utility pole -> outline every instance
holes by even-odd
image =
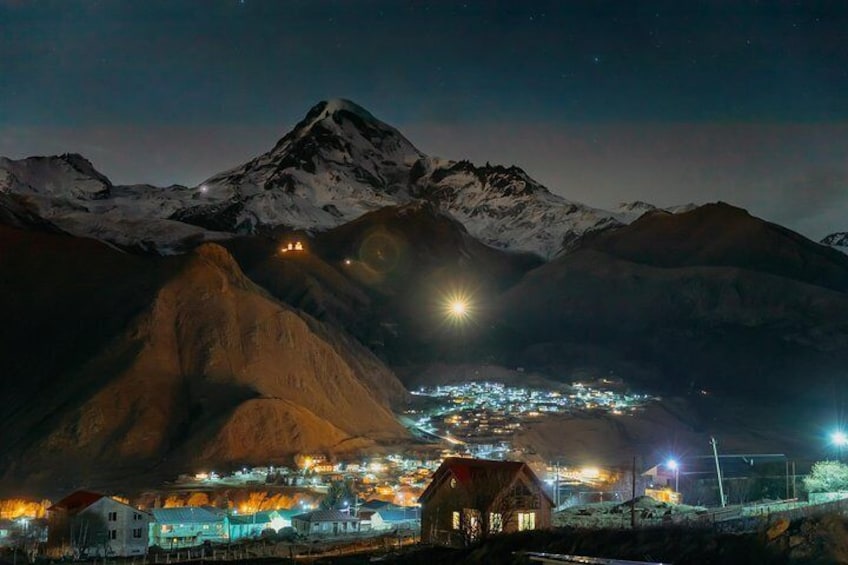
[[[558,461],[555,464],[555,475],[554,482],[555,494],[554,499],[555,503],[555,507],[558,508],[560,504],[560,500],[559,498],[560,494],[559,487],[559,466]]]
[[[631,492],[632,490],[631,505],[631,529],[635,529],[636,520],[635,516],[636,480],[636,457],[634,455],[632,465],[632,472],[631,477],[632,481],[632,485]]]
[[[723,489],[722,479],[721,472],[717,450],[717,443],[715,438],[711,436],[711,444],[713,449],[714,455],[717,474],[720,498],[722,508],[726,506],[726,501]]]
[[[797,499],[796,484],[796,472],[795,461],[793,460],[791,464],[792,470],[792,491],[793,499]]]
[[[789,471],[789,460],[787,459],[785,463],[786,470],[785,474],[786,484],[785,494],[785,498],[788,499],[790,498],[790,494]]]

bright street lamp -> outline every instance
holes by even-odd
[[[450,306],[450,310],[451,314],[457,317],[464,317],[467,313],[467,307],[464,301],[453,301]]]
[[[474,315],[474,307],[469,294],[459,291],[442,296],[442,307],[445,317],[453,324],[459,325],[469,320]]]
[[[678,462],[674,459],[669,459],[666,463],[666,467],[674,472],[675,480],[675,492],[679,492],[679,466]]]
[[[848,443],[848,434],[840,430],[836,430],[830,436],[831,442],[838,450],[838,457],[840,462],[842,461],[843,449]]]

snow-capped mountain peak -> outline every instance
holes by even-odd
[[[827,245],[844,252],[848,254],[848,232],[837,232],[827,236],[821,240],[821,244]]]
[[[8,191],[35,197],[42,197],[89,200],[108,197],[113,185],[105,176],[95,169],[91,163],[79,154],[68,153],[63,155],[46,157],[38,156],[17,160],[0,157],[0,170],[5,171],[0,181],[0,191]]]
[[[196,187],[114,186],[79,155],[0,161],[0,189],[32,196],[41,215],[73,234],[93,236],[121,244],[170,251],[182,249],[186,241],[211,239],[281,227],[293,229],[322,230],[336,227],[376,209],[427,201],[439,211],[462,223],[470,234],[491,246],[553,257],[585,233],[627,224],[654,206],[639,201],[610,212],[574,202],[553,193],[517,166],[477,165],[465,160],[452,161],[424,155],[398,131],[350,100],[334,99],[315,104],[297,125],[265,153],[237,167],[214,175]]]
[[[268,152],[240,166],[211,177],[201,185],[207,201],[175,214],[175,219],[203,226],[216,225],[222,211],[231,219],[229,229],[233,231],[248,231],[281,225],[305,229],[325,229],[353,219],[371,210],[409,201],[409,170],[423,155],[399,132],[354,103],[343,99],[322,102],[314,106],[301,121]]]

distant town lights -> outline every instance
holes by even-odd
[[[583,478],[588,479],[595,479],[599,478],[600,474],[600,470],[595,467],[585,467],[580,470],[580,474]]]

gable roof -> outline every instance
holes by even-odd
[[[358,518],[354,517],[335,509],[322,509],[298,515],[292,517],[292,520],[296,520],[310,522],[327,522],[350,521],[358,521]]]
[[[160,524],[210,523],[223,522],[223,517],[203,507],[175,507],[173,508],[157,508],[152,510],[155,521]]]
[[[394,508],[386,508],[374,511],[386,522],[400,522],[411,521],[420,519],[420,507],[396,507]]]
[[[372,510],[376,509],[383,508],[392,504],[391,502],[386,501],[378,499],[369,499],[369,500],[359,505],[359,509],[367,509]]]
[[[231,524],[252,525],[254,524],[259,525],[269,524],[278,515],[278,511],[260,511],[253,514],[242,514],[229,516],[229,521]]]
[[[473,488],[475,480],[484,477],[493,477],[500,483],[504,485],[511,484],[519,475],[524,474],[539,487],[541,494],[549,501],[553,503],[543,484],[525,462],[511,461],[489,460],[453,457],[446,458],[434,474],[432,480],[418,500],[421,504],[433,495],[449,477],[455,478],[458,483],[468,488]]]
[[[72,493],[59,501],[48,508],[48,511],[64,510],[70,513],[78,512],[88,507],[105,496],[102,494],[84,490],[79,490]]]

